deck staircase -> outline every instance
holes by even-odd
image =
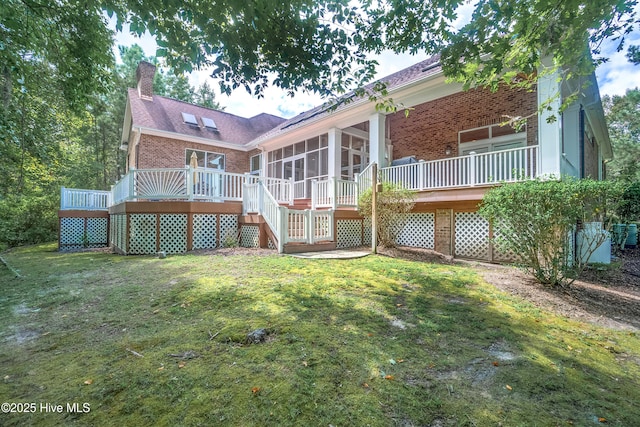
[[[245,184],[243,194],[243,217],[240,222],[246,221],[248,217],[257,215],[264,224],[263,228],[269,236],[280,253],[295,253],[300,252],[330,250],[335,249],[336,245],[334,236],[334,211],[330,209],[309,209],[309,201],[298,200],[295,205],[291,200],[277,200],[269,189],[269,185],[260,179],[257,183]]]

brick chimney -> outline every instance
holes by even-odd
[[[150,63],[145,61],[141,61],[138,65],[136,70],[137,88],[139,96],[143,99],[152,100],[153,94],[153,81],[155,73],[156,66]]]

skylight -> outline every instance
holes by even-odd
[[[202,121],[205,127],[211,130],[217,130],[217,127],[213,119],[205,117],[202,117]]]
[[[182,112],[182,117],[184,122],[191,125],[194,125],[198,126],[198,123],[196,117],[192,114]]]

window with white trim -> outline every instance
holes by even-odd
[[[190,166],[192,154],[195,153],[197,160],[197,167],[202,168],[206,168],[220,170],[225,171],[225,155],[220,153],[197,150],[190,149],[186,149],[185,162],[185,166]]]
[[[266,176],[270,177],[287,179],[294,178],[294,182],[297,188],[295,192],[295,197],[299,198],[310,197],[311,191],[311,184],[314,179],[320,180],[328,178],[328,135],[324,134],[311,138],[274,150],[267,152]]]
[[[517,130],[508,125],[501,125],[498,124],[469,129],[458,132],[459,151],[460,155],[467,155],[472,152],[479,153],[505,150],[509,149],[522,147],[526,146],[527,138],[526,125]]]
[[[253,175],[260,175],[261,171],[261,164],[262,156],[261,154],[257,154],[255,155],[250,157],[250,174]]]

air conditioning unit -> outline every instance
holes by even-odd
[[[583,228],[576,233],[576,250],[579,254],[581,262],[592,263],[610,264],[611,260],[611,237],[609,233],[603,229],[601,222],[583,223]],[[588,254],[593,249],[593,253],[588,257]]]

